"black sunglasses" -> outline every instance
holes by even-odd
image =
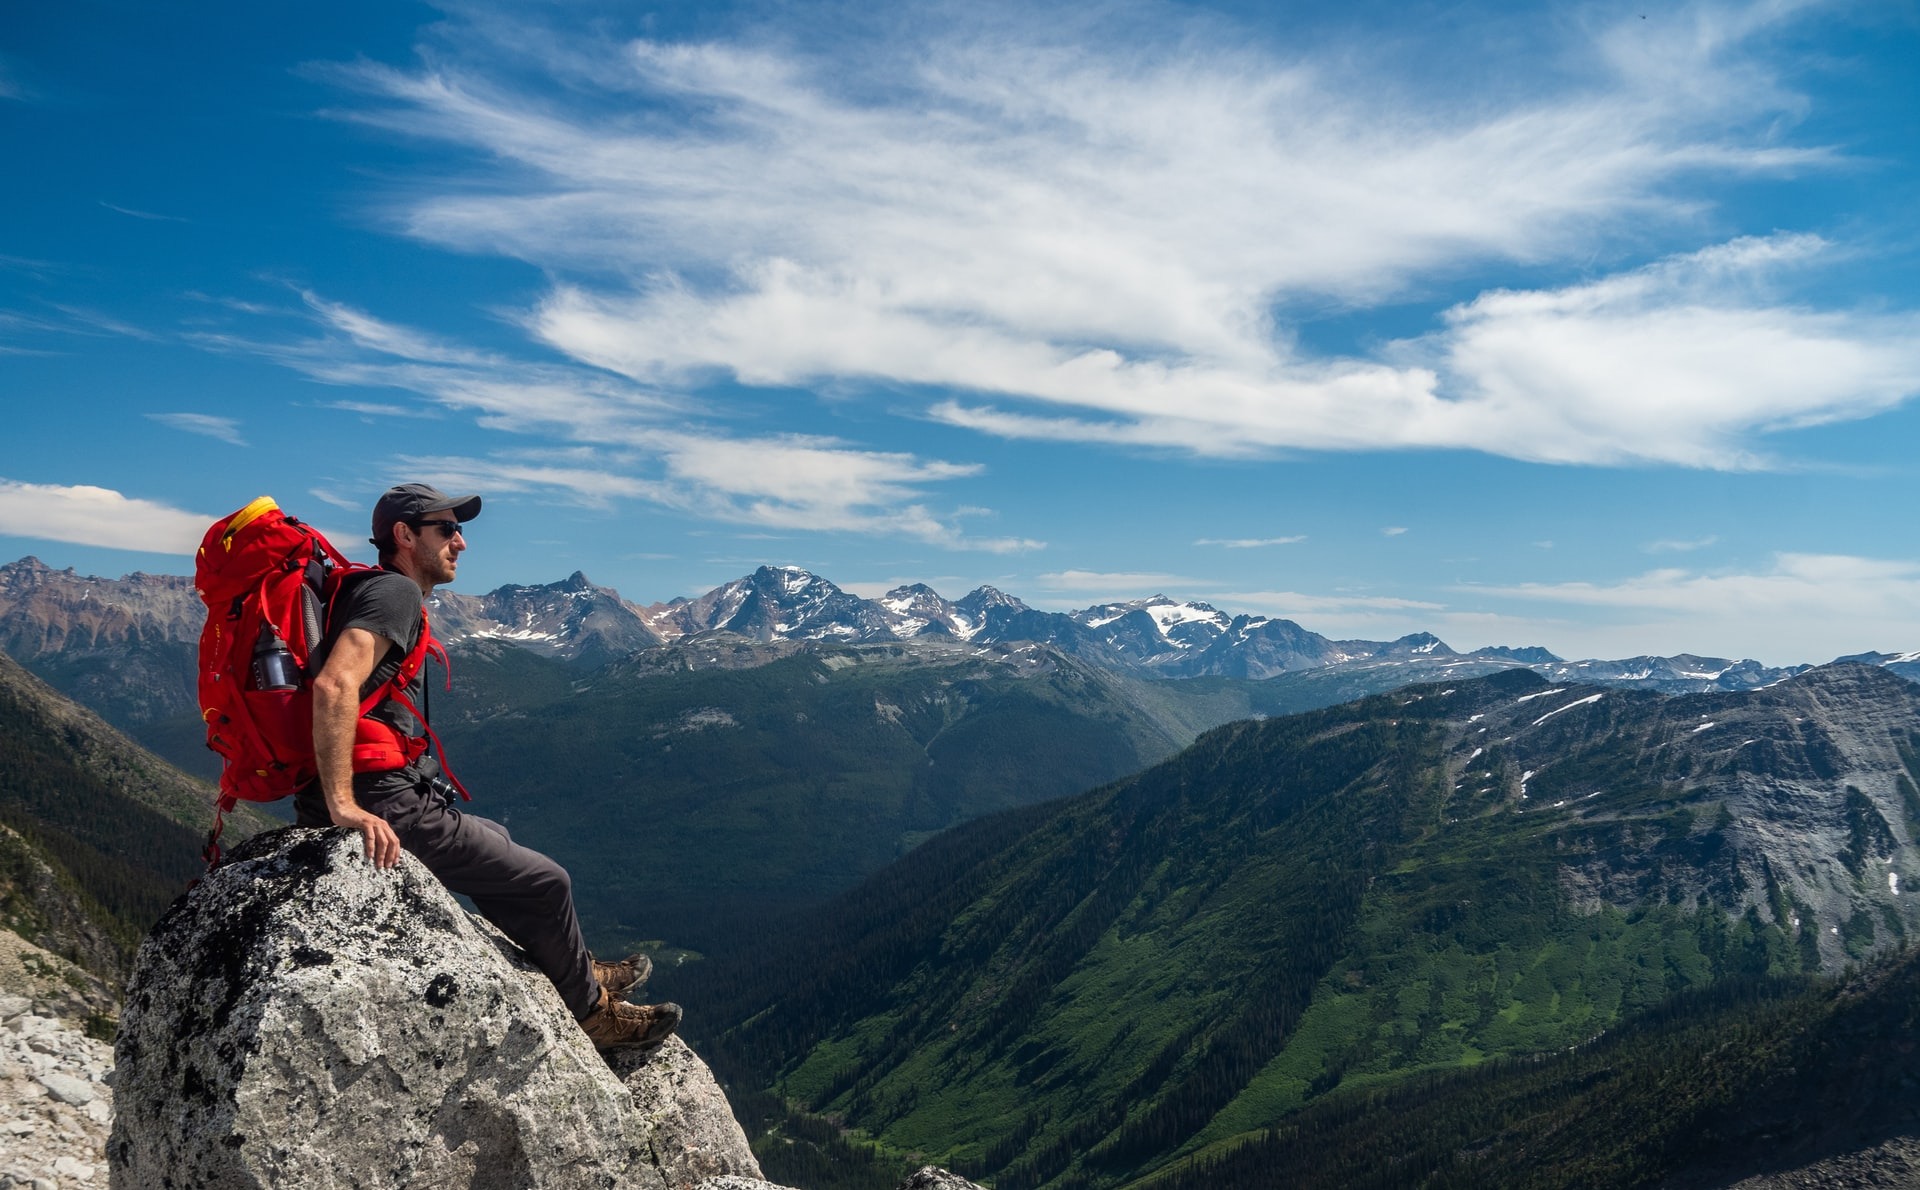
[[[405,522],[417,533],[429,526],[434,527],[443,538],[449,538],[463,531],[461,523],[457,520],[437,520],[429,520],[409,521]]]

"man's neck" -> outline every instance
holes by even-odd
[[[396,557],[390,562],[382,562],[381,568],[393,573],[402,574],[414,581],[421,589],[423,598],[430,596],[435,584],[423,580],[421,576],[409,569],[402,561],[401,557]]]

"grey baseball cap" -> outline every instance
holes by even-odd
[[[391,532],[395,523],[415,521],[434,512],[452,511],[457,521],[464,523],[477,517],[481,508],[481,497],[474,495],[452,497],[425,483],[406,483],[389,488],[378,500],[372,514],[372,543],[378,546],[391,539]]]

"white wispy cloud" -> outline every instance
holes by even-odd
[[[859,450],[828,439],[793,437],[754,439],[661,431],[632,434],[632,450],[523,451],[485,458],[407,457],[398,461],[437,486],[469,490],[530,492],[591,507],[609,507],[618,500],[643,500],[716,521],[789,531],[866,533],[902,537],[954,549],[1012,553],[1042,549],[1046,543],[1026,538],[973,535],[961,528],[962,513],[939,513],[916,501],[924,485],[973,473],[974,467],[918,459],[910,455]]]
[[[96,486],[39,484],[0,479],[0,534],[124,550],[192,556],[213,518]]]
[[[179,216],[160,214],[122,206],[101,200],[99,205],[105,208],[124,215],[141,220],[186,223],[191,221]]]
[[[1696,539],[1667,539],[1650,542],[1643,547],[1646,552],[1654,553],[1691,552],[1710,547],[1719,541],[1718,535],[1707,535]]]
[[[739,435],[701,426],[698,403],[589,368],[522,361],[448,340],[309,292],[301,296],[318,333],[290,340],[263,341],[205,333],[193,337],[205,348],[265,356],[325,383],[393,388],[427,398],[425,408],[349,400],[329,405],[364,416],[422,417],[440,412],[470,415],[483,427],[529,439],[534,443],[481,458],[408,458],[401,461],[443,488],[530,492],[592,507],[639,499],[725,522],[775,529],[886,534],[962,550],[1013,553],[1045,548],[1031,538],[971,533],[963,522],[986,511],[934,507],[928,491],[945,482],[978,475],[982,467],[871,449],[819,435]]]
[[[71,333],[104,335],[131,338],[146,342],[158,342],[161,336],[152,331],[101,311],[64,303],[51,303],[53,308],[68,316],[69,322],[61,328]]]
[[[530,452],[526,455],[489,457],[401,455],[395,460],[407,473],[444,490],[487,493],[530,492],[588,507],[608,507],[617,499],[661,499],[669,494],[661,484],[618,473],[603,456],[585,450],[577,452]]]
[[[308,489],[308,494],[314,498],[334,507],[350,511],[367,511],[369,507],[362,502],[348,498],[328,489],[315,487]]]
[[[1308,540],[1304,534],[1270,538],[1218,539],[1205,538],[1196,540],[1194,544],[1200,546],[1216,546],[1233,549],[1247,549],[1299,543]]]
[[[910,454],[861,450],[832,439],[798,435],[768,438],[739,438],[664,432],[649,436],[648,443],[660,454],[668,481],[681,492],[680,505],[733,520],[778,529],[824,529],[894,534],[951,547],[1010,553],[1044,548],[1044,542],[1014,537],[975,537],[960,531],[957,515],[938,516],[917,500],[926,484],[977,475],[981,466],[920,459]]]
[[[428,420],[440,419],[445,414],[433,408],[368,401],[340,400],[323,403],[323,407],[358,414],[368,418],[394,418]]]
[[[1782,552],[1763,570],[1713,572],[1664,567],[1620,580],[1459,587],[1480,600],[1497,597],[1601,613],[1599,617],[1582,614],[1581,638],[1597,651],[1612,648],[1612,655],[1687,652],[1739,656],[1760,640],[1759,659],[1773,663],[1825,661],[1840,655],[1877,650],[1900,651],[1920,646],[1920,626],[1913,609],[1920,606],[1920,561]]]
[[[1700,181],[1823,167],[1834,154],[1781,137],[1806,104],[1775,76],[1758,44],[1799,5],[1678,8],[1656,27],[1631,19],[1559,52],[1578,68],[1534,72],[1506,90],[1384,88],[1365,51],[1297,59],[1191,28],[1150,50],[1126,39],[1066,41],[1046,13],[935,21],[828,59],[777,42],[603,45],[500,22],[464,27],[415,73],[364,64],[334,73],[386,101],[351,117],[476,150],[475,177],[424,182],[396,214],[409,233],[452,247],[520,256],[557,275],[525,323],[544,345],[648,387],[693,388],[718,375],[761,387],[870,382],[925,391],[930,416],[987,433],[1216,454],[1449,447],[1550,462],[1756,466],[1763,434],[1878,412],[1920,390],[1920,319],[1796,304],[1765,282],[1832,253],[1812,236],[1743,239],[1564,287],[1490,292],[1454,306],[1433,333],[1370,358],[1319,357],[1297,349],[1286,312],[1300,302],[1365,307],[1491,261],[1574,269],[1598,252],[1684,234],[1702,207]]]
[[[149,413],[144,415],[149,419],[177,430],[213,438],[235,446],[246,446],[247,442],[241,434],[238,421],[231,418],[188,412],[167,412],[163,413]]]
[[[62,303],[48,303],[45,308],[53,313],[29,313],[19,310],[0,310],[0,329],[21,332],[98,337],[112,336],[138,339],[145,342],[158,342],[159,336],[148,330],[99,311]],[[30,272],[39,267],[38,262],[16,261],[19,268]],[[45,266],[56,270],[60,266]]]
[[[23,100],[28,98],[28,91],[18,77],[16,69],[4,56],[0,56],[0,100]]]
[[[1738,240],[1599,281],[1554,291],[1488,293],[1447,313],[1447,329],[1434,338],[1444,372],[1462,389],[1453,429],[1465,437],[1494,436],[1509,443],[1506,453],[1554,462],[1619,462],[1638,459],[1721,468],[1759,462],[1746,443],[1754,433],[1867,416],[1887,409],[1920,391],[1920,317],[1808,310],[1768,299],[1767,284],[1780,271],[1818,258],[1828,247],[1815,236],[1778,236]]]
[[[1382,535],[1390,537],[1395,537],[1407,534],[1408,530],[1405,526],[1387,526],[1380,529]]]

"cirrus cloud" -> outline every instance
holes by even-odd
[[[190,412],[170,412],[166,413],[149,413],[145,415],[149,419],[177,430],[213,438],[231,445],[244,447],[248,444],[240,433],[237,419]]]
[[[1656,28],[1633,19],[1557,49],[1575,68],[1534,74],[1504,93],[1381,86],[1363,51],[1312,58],[1190,35],[1155,49],[1098,37],[1068,46],[1055,17],[990,11],[966,27],[948,20],[827,58],[778,41],[582,43],[502,21],[454,31],[428,67],[412,72],[365,64],[333,72],[377,99],[350,118],[474,150],[476,177],[419,184],[395,213],[408,233],[454,248],[520,256],[557,277],[523,322],[541,344],[647,387],[692,391],[719,377],[762,388],[870,385],[922,393],[928,417],[990,434],[1227,455],[1424,448],[1468,449],[1541,462],[1739,468],[1766,464],[1765,434],[1880,412],[1920,391],[1920,319],[1794,303],[1766,281],[1833,257],[1825,241],[1801,234],[1739,239],[1558,287],[1492,290],[1453,304],[1432,332],[1361,357],[1303,351],[1290,319],[1299,307],[1368,308],[1491,263],[1569,272],[1603,252],[1683,233],[1702,208],[1700,178],[1728,180],[1834,166],[1829,149],[1785,143],[1780,129],[1803,108],[1762,48],[1801,5],[1685,6]]]

